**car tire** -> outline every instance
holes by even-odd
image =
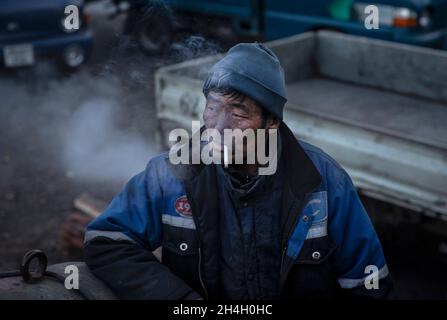
[[[135,31],[135,37],[138,45],[141,50],[145,53],[149,55],[154,55],[161,54],[167,51],[170,46],[172,41],[173,35],[172,29],[168,18],[162,15],[153,15],[140,22]]]

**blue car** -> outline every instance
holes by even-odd
[[[41,58],[48,57],[55,59],[60,65],[70,70],[76,69],[85,62],[91,53],[92,41],[92,34],[88,27],[88,18],[83,11],[84,2],[80,0],[0,0],[0,65],[9,68],[27,66],[31,66]],[[66,13],[66,8],[71,5],[77,8],[69,7]]]

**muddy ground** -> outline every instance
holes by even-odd
[[[67,259],[61,252],[58,238],[59,226],[68,214],[73,211],[73,200],[75,196],[87,192],[108,202],[132,175],[139,172],[150,158],[159,152],[153,138],[156,126],[153,83],[153,72],[159,66],[195,56],[199,51],[186,40],[178,44],[182,50],[171,51],[168,55],[161,57],[149,57],[141,53],[128,37],[121,34],[123,15],[110,20],[102,13],[93,8],[94,15],[92,25],[95,36],[93,56],[89,63],[78,72],[68,77],[59,73],[50,61],[40,63],[32,69],[0,70],[0,271],[17,268],[19,260],[28,249],[38,248],[44,250],[53,264]],[[393,297],[399,299],[447,299],[447,266],[443,257],[439,252],[440,239],[414,224],[400,224],[394,227],[377,222],[376,226],[383,242],[390,269],[395,279],[395,290]]]

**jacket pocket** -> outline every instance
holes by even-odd
[[[284,286],[284,291],[286,298],[295,299],[329,299],[335,297],[339,287],[333,261],[336,246],[330,240],[327,236],[320,238],[306,240],[300,254],[294,263]]]
[[[197,237],[194,230],[179,228],[165,225],[163,229],[162,258],[162,263],[166,266],[177,276],[186,282],[191,287],[196,290],[200,290],[200,282],[198,274],[199,253]]]

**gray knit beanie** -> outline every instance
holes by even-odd
[[[264,108],[281,120],[283,117],[283,109],[286,102],[286,93],[284,75],[283,70],[276,55],[269,49],[263,45],[258,43],[241,43],[231,48],[225,56],[213,66],[208,77],[203,86],[204,93],[211,88],[229,87],[241,92],[256,101]]]

